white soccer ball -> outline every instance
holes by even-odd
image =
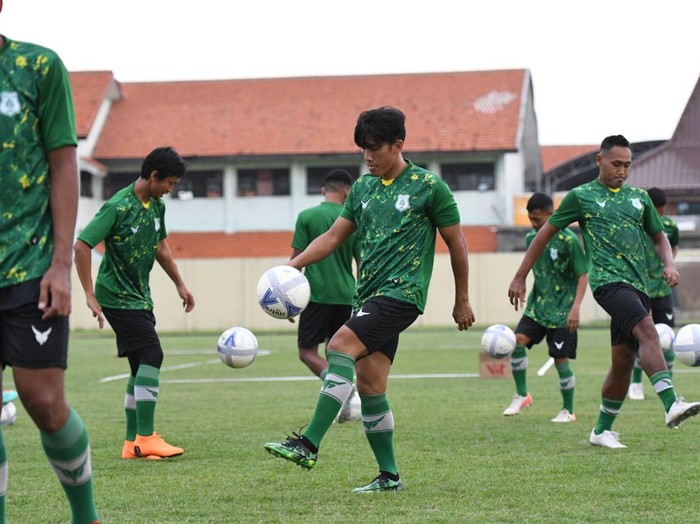
[[[496,324],[487,328],[482,335],[481,344],[483,351],[493,358],[499,359],[509,356],[515,348],[516,344],[516,338],[514,332],[507,326],[500,324]]]
[[[675,333],[672,327],[666,324],[662,323],[656,323],[655,326],[659,339],[661,347],[663,351],[667,351],[672,348],[675,336]]]
[[[680,328],[674,339],[673,346],[673,350],[676,356],[677,360],[686,365],[694,367],[700,366],[700,324],[689,324]]]
[[[10,425],[14,424],[17,418],[17,410],[15,404],[12,402],[8,402],[2,405],[2,410],[0,416],[0,425]]]
[[[232,368],[243,368],[251,364],[254,360],[258,351],[258,343],[256,338],[252,332],[245,328],[241,327],[233,327],[223,332],[218,339],[217,350],[219,357],[223,363]]]
[[[302,272],[290,266],[281,265],[273,267],[264,273],[257,284],[257,299],[260,306],[267,314],[279,319],[287,319],[299,315],[308,305],[310,298],[310,286],[308,280]]]

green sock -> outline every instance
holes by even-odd
[[[563,409],[566,409],[570,413],[574,413],[573,408],[573,403],[575,384],[575,376],[570,366],[569,360],[564,363],[556,366],[559,377],[560,390],[563,400]]]
[[[676,358],[673,350],[669,349],[664,351],[664,357],[669,374],[672,377]]]
[[[610,430],[614,421],[621,409],[623,401],[610,400],[603,397],[597,423],[594,429],[595,434],[600,434],[605,430]]]
[[[657,394],[663,403],[665,411],[668,412],[673,403],[677,400],[670,373],[665,370],[656,373],[649,378]]]
[[[124,401],[124,406],[126,422],[126,429],[125,440],[130,441],[134,441],[136,436],[137,426],[136,403],[134,393],[134,387],[135,377],[129,375]]]
[[[63,427],[55,433],[48,433],[40,431],[41,441],[47,457],[66,494],[71,507],[73,524],[79,524],[92,523],[98,519],[94,501],[92,476],[89,441],[87,432],[82,420],[71,408],[69,416]]]
[[[134,383],[134,391],[136,410],[137,429],[136,434],[143,436],[149,436],[154,433],[154,421],[157,399],[159,391],[159,378],[160,370],[152,366],[141,364],[138,369]]]
[[[515,383],[516,391],[519,396],[526,396],[528,392],[527,387],[527,376],[526,378],[528,364],[527,351],[526,347],[523,345],[517,345],[511,356],[511,361],[510,359],[512,373]]]
[[[328,359],[329,367],[319,395],[314,414],[312,419],[303,435],[317,448],[343,405],[353,392],[354,369],[355,359],[346,354],[328,350]]]
[[[2,431],[0,429],[0,523],[5,523],[5,515],[6,495],[8,472],[6,449]]]
[[[362,421],[367,439],[378,463],[379,471],[399,476],[395,459],[393,439],[394,433],[394,418],[386,394],[378,395],[360,395],[362,414]]]
[[[635,357],[634,366],[632,371],[632,375],[631,382],[634,383],[642,383],[642,375],[643,371],[641,365],[638,352]]]

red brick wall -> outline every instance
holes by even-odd
[[[221,232],[192,233],[172,232],[168,234],[168,243],[175,258],[184,259],[209,258],[237,258],[290,256],[292,251],[291,244],[293,232],[289,231],[276,231],[274,232],[248,232],[229,234]],[[462,226],[468,248],[471,253],[497,251],[497,237],[496,228],[492,226]],[[440,253],[447,253],[447,247],[438,235],[436,251]]]

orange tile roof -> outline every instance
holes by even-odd
[[[76,123],[78,138],[86,138],[95,121],[99,108],[107,96],[108,89],[114,81],[112,73],[108,71],[85,71],[83,72],[73,72],[69,73],[76,112]]]
[[[139,159],[151,148],[165,144],[174,145],[184,157],[274,156],[287,155],[352,154],[358,150],[351,138],[357,117],[361,111],[383,105],[392,105],[404,111],[407,117],[406,152],[511,151],[518,147],[517,139],[521,124],[522,95],[530,88],[529,70],[514,70],[413,74],[141,83],[120,83],[124,98],[114,103],[94,153],[95,158],[102,160],[123,159]]]
[[[597,145],[551,145],[547,146],[540,146],[542,162],[542,171],[545,173],[584,154],[590,153],[597,150],[600,147]]]

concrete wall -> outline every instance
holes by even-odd
[[[288,259],[281,258],[191,259],[178,261],[181,273],[196,300],[196,307],[190,314],[184,314],[174,286],[157,263],[151,275],[151,285],[159,331],[223,330],[236,325],[255,329],[296,330],[296,324],[272,318],[261,310],[256,301],[256,284],[261,274],[270,267],[284,263]],[[522,258],[522,253],[487,253],[470,255],[470,298],[479,325],[499,323],[515,326],[521,315],[510,305],[507,295],[508,286]],[[419,326],[453,326],[452,313],[454,294],[452,275],[448,255],[439,255],[436,259],[426,311],[415,323]],[[678,320],[698,318],[700,311],[700,250],[685,250],[680,252],[677,260],[682,282],[677,294],[680,309]],[[97,325],[85,304],[84,295],[78,279],[74,276],[73,311],[71,323],[73,329],[95,329]],[[608,321],[607,315],[595,302],[589,289],[582,305],[581,315],[583,323]]]

